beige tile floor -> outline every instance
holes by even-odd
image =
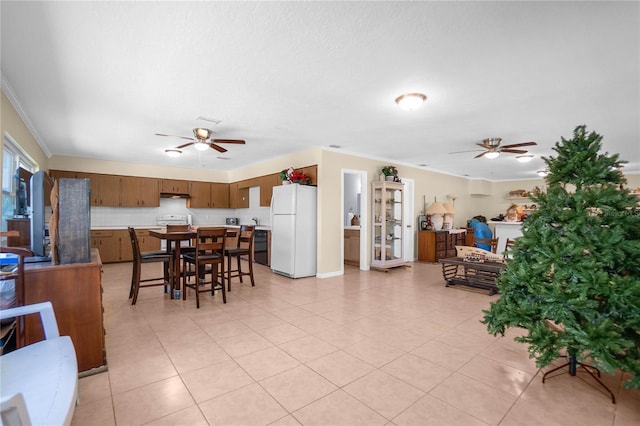
[[[512,330],[504,337],[491,337],[479,322],[490,301],[497,297],[467,288],[445,288],[438,265],[418,263],[388,272],[363,272],[350,267],[343,276],[325,279],[311,278],[292,280],[271,273],[266,267],[256,266],[256,287],[234,284],[226,305],[221,303],[221,295],[202,294],[201,309],[196,309],[192,292],[187,301],[169,299],[159,287],[142,289],[137,306],[131,306],[127,298],[131,266],[127,263],[104,265],[103,281],[108,371],[80,379],[79,402],[72,425],[396,425],[635,425],[640,425],[640,392],[622,389],[622,375],[605,375],[603,380],[616,394],[617,405],[591,384],[589,377],[562,375],[541,384],[541,374],[528,357],[525,347],[512,341],[518,330]]]

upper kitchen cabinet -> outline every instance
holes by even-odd
[[[121,179],[121,194],[120,205],[123,207],[159,207],[160,203],[159,179],[142,177],[122,176]]]
[[[160,192],[163,194],[169,194],[182,195],[189,194],[189,181],[183,180],[161,179],[161,187]]]
[[[237,182],[229,184],[229,208],[238,208],[238,190],[239,184]]]
[[[313,185],[317,185],[318,181],[317,178],[317,165],[311,165],[313,166],[309,166],[298,169],[300,172],[310,177],[310,184]]]
[[[88,178],[90,181],[90,192],[91,198],[90,202],[91,206],[109,206],[116,207],[120,206],[120,176],[114,175],[99,174],[62,170],[50,170],[49,175],[57,179],[66,178],[75,178],[79,179]]]
[[[189,208],[229,208],[229,184],[221,183],[214,183],[193,181],[195,182],[190,182],[190,187],[189,191],[190,197],[187,203]]]
[[[263,207],[269,207],[271,202],[273,187],[280,184],[279,174],[274,174],[270,175],[263,176],[259,178],[260,194],[260,201],[259,205]]]
[[[113,175],[86,173],[81,173],[77,173],[77,178],[89,178],[90,180],[91,206],[109,207],[120,207],[120,193],[121,189],[120,176]]]
[[[223,183],[211,183],[211,194],[212,208],[229,208],[229,197],[230,193],[229,184]]]

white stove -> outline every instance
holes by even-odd
[[[188,216],[186,215],[168,214],[170,215],[162,215],[156,217],[156,225],[162,226],[173,225],[188,225]]]
[[[188,215],[167,214],[169,215],[162,215],[156,217],[156,225],[165,227],[168,225],[188,225],[190,221]],[[167,242],[164,238],[161,241],[161,250],[166,250]],[[180,241],[181,247],[187,247],[191,245],[190,241]]]

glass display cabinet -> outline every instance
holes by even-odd
[[[372,245],[372,257],[371,268],[386,269],[404,265],[403,243],[403,218],[404,184],[399,182],[381,181],[372,183],[373,216]]]

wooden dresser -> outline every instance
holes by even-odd
[[[48,301],[52,303],[57,319],[60,335],[67,335],[71,337],[76,351],[79,372],[87,374],[103,371],[106,367],[106,353],[104,337],[101,275],[103,266],[97,249],[91,249],[91,262],[74,264],[52,265],[46,262],[25,264],[24,291],[22,295],[18,295],[18,303],[24,305]],[[26,318],[23,326],[19,327],[17,345],[22,346],[44,339],[39,317],[33,315]]]
[[[462,246],[467,245],[468,232],[451,233],[447,230],[442,231],[418,231],[418,260],[426,262],[436,262],[441,259],[453,257],[456,257],[456,245]]]

